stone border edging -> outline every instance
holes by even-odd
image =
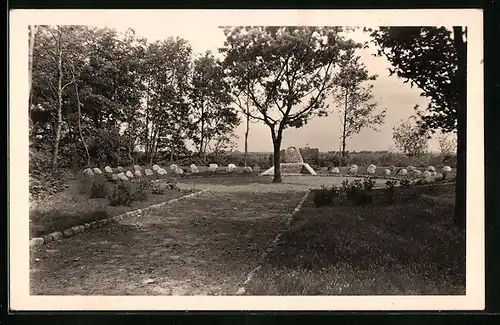
[[[152,205],[139,209],[129,211],[119,215],[86,223],[69,228],[62,231],[56,231],[42,237],[35,237],[29,240],[30,247],[42,246],[48,243],[66,238],[72,237],[82,232],[83,232],[106,225],[111,222],[120,220],[128,216],[140,216],[143,212],[158,208],[166,205],[197,196],[209,191],[209,189],[204,189],[199,191],[164,202]]]
[[[261,268],[267,256],[277,247],[279,240],[284,232],[290,228],[292,221],[294,217],[300,210],[308,198],[311,193],[311,190],[308,190],[304,196],[295,208],[294,211],[288,214],[287,219],[285,223],[285,227],[276,235],[274,239],[265,251],[261,255],[258,265],[250,271],[246,278],[241,287],[237,290],[236,295],[243,295],[246,291],[245,286],[253,279],[256,274]]]

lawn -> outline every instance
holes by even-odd
[[[34,202],[33,201],[29,212],[30,238],[43,236],[55,231],[61,231],[74,226],[118,215],[133,210],[142,208],[163,202],[189,194],[193,190],[186,188],[179,190],[168,190],[162,195],[152,194],[150,189],[148,193],[147,201],[136,201],[132,202],[131,206],[110,206],[106,198],[89,198],[88,194],[79,193],[77,180],[70,180],[68,188],[64,191],[45,199]]]
[[[453,206],[429,202],[418,198],[410,203],[388,205],[344,206],[316,208],[310,200],[297,215],[290,230],[284,233],[278,246],[268,257],[254,279],[248,284],[247,295],[444,295],[465,295],[465,235],[452,226]]]

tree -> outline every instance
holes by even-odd
[[[441,155],[446,156],[450,156],[455,154],[456,152],[457,145],[456,136],[453,134],[442,133],[438,138],[438,139],[440,150]]]
[[[412,123],[412,120],[415,120],[415,117],[411,117],[405,121],[401,121],[400,123],[393,127],[393,139],[395,142],[395,146],[405,154],[411,157],[414,156],[418,156],[426,153],[428,149],[428,136],[423,136],[421,128],[416,123]]]
[[[252,101],[250,117],[265,123],[270,129],[274,155],[274,183],[282,182],[280,166],[280,154],[283,132],[288,127],[301,127],[313,116],[328,106],[325,101],[331,88],[331,74],[336,65],[340,52],[360,45],[339,35],[343,28],[337,27],[277,27],[268,26],[264,27],[237,27],[224,29],[226,40],[220,51],[226,55],[224,65],[233,87]]]
[[[141,118],[143,122],[142,133],[143,135],[141,139],[145,147],[146,159],[150,164],[155,159],[158,151],[172,151],[176,148],[185,147],[184,141],[191,133],[191,124],[188,117],[190,108],[188,103],[189,87],[189,79],[192,49],[189,43],[184,39],[171,37],[166,40],[149,44],[142,62],[143,68],[142,72],[144,89],[144,101]]]
[[[466,111],[467,95],[466,82],[467,50],[466,31],[460,26],[454,26],[452,31],[442,27],[381,27],[371,32],[373,41],[378,47],[377,55],[386,57],[394,68],[390,70],[390,74],[394,74],[422,90],[421,95],[431,100],[425,112],[418,112],[423,130],[450,132],[457,132],[457,176],[456,189],[455,224],[461,228],[465,228],[465,193],[466,185],[465,181],[466,159]]]
[[[50,129],[53,129],[52,156],[51,162],[53,167],[57,166],[63,123],[63,98],[66,88],[71,84],[73,79],[69,76],[65,58],[68,46],[67,42],[71,27],[65,26],[41,26],[38,32],[38,46],[33,45],[33,56],[37,58],[32,63],[32,67],[33,71],[32,80],[36,82],[36,89],[33,89],[32,95],[37,97],[36,102],[34,97],[32,101],[35,105],[45,105],[55,110],[55,125]],[[52,118],[51,113],[48,118]]]
[[[195,60],[192,74],[190,98],[191,107],[190,114],[193,127],[193,133],[191,138],[198,149],[198,152],[201,158],[205,159],[208,146],[215,138],[223,134],[231,133],[240,122],[237,112],[230,106],[231,101],[229,85],[225,82],[223,68],[210,51]]]
[[[89,151],[86,142],[99,134],[98,129],[115,127],[124,119],[133,119],[140,100],[141,90],[137,70],[140,65],[139,60],[144,55],[139,51],[145,42],[138,42],[131,31],[121,35],[112,30],[69,25],[60,28],[63,32],[61,69],[64,82],[61,93],[62,101],[60,109],[60,116],[62,121],[58,121],[57,87],[58,71],[57,56],[58,50],[57,27],[47,26],[39,26],[34,50],[31,118],[35,127],[31,135],[37,147],[44,147],[46,143],[54,144],[57,125],[61,125],[59,140],[61,149],[58,153],[58,163],[63,165],[73,160],[82,162],[85,157],[89,164],[89,158],[98,158]]]
[[[355,49],[350,49],[340,56],[340,70],[335,75],[333,79],[334,88],[333,99],[338,108],[338,112],[341,124],[341,149],[342,157],[345,158],[346,148],[346,140],[353,135],[357,134],[364,128],[370,128],[377,131],[376,126],[384,123],[386,111],[384,110],[377,112],[377,103],[373,101],[373,96],[372,91],[373,85],[366,83],[376,79],[376,75],[370,75],[364,64],[358,60],[361,58],[355,54]],[[327,114],[327,112],[321,111],[319,115]]]
[[[260,121],[256,120],[252,120],[251,113],[252,112],[251,105],[251,101],[249,97],[235,88],[231,93],[232,102],[235,104],[240,113],[244,116],[245,120],[244,146],[244,166],[246,167],[248,163],[248,140],[250,129],[250,123],[256,123]]]
[[[32,82],[33,60],[33,56],[34,46],[36,34],[37,26],[35,25],[29,25],[29,43],[28,64],[28,84],[29,98],[28,107],[29,113],[31,112],[31,108],[32,94],[31,90],[32,86]]]

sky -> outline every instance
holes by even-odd
[[[373,83],[373,95],[380,108],[386,108],[386,116],[385,123],[378,127],[378,131],[364,129],[347,140],[347,150],[354,151],[359,151],[363,150],[372,151],[384,150],[397,151],[392,138],[392,127],[401,121],[406,119],[415,113],[413,107],[417,104],[421,107],[426,107],[429,100],[419,95],[421,91],[417,88],[412,88],[396,76],[389,76],[389,63],[385,58],[371,56],[377,51],[372,44],[369,48],[360,50],[358,54],[370,73],[379,76]],[[177,24],[163,25],[159,29],[157,24],[128,21],[113,22],[98,26],[113,28],[122,32],[129,28],[134,29],[137,35],[144,37],[151,41],[155,41],[178,36],[188,40],[191,44],[195,53],[202,53],[208,50],[217,53],[225,39],[222,29],[215,25],[186,24],[181,26]],[[284,131],[282,149],[291,146],[317,148],[321,151],[338,151],[341,132],[338,114],[334,113],[324,117],[316,117],[311,120],[302,128],[290,128]],[[272,145],[269,128],[262,123],[251,123],[248,141],[248,150],[252,152],[272,151]],[[235,133],[238,137],[236,150],[244,151],[244,142],[245,122],[236,128]],[[353,40],[361,42],[368,40],[370,36],[360,30],[349,34]],[[429,143],[429,150],[434,151],[440,150],[435,136]],[[330,98],[330,105],[332,108],[333,104]]]

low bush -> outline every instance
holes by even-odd
[[[410,188],[411,186],[411,181],[408,179],[401,179],[399,182],[400,187],[405,188]]]
[[[328,206],[334,203],[334,199],[338,197],[340,194],[340,188],[333,186],[330,188],[323,186],[319,189],[317,189],[313,191],[313,199],[314,203],[317,207]]]
[[[32,198],[36,199],[52,195],[62,191],[68,187],[64,180],[62,169],[52,167],[50,155],[45,151],[30,148],[29,159],[29,192]]]
[[[147,188],[144,188],[140,186],[140,183],[139,186],[135,186],[135,188],[133,192],[133,199],[136,201],[147,201]]]
[[[372,179],[367,177],[363,181],[363,186],[364,190],[369,191],[371,191],[374,187],[376,184],[375,180]]]
[[[366,180],[362,182],[361,180],[357,179],[350,183],[346,179],[342,184],[342,188],[345,193],[347,198],[352,204],[357,205],[363,205],[373,203],[373,197],[371,191],[374,185],[374,181],[372,184],[372,180]]]
[[[166,186],[171,190],[172,190],[177,188],[177,179],[173,178],[170,178],[167,182]]]
[[[386,187],[385,192],[385,196],[387,203],[392,204],[394,203],[395,185],[396,187],[397,181],[393,180],[387,180],[385,183]]]
[[[106,198],[109,190],[109,184],[99,177],[96,177],[93,182],[90,189],[90,198]]]
[[[152,190],[152,194],[161,195],[165,194],[165,189],[166,186],[162,184],[157,183],[153,185]]]
[[[152,180],[144,178],[143,178],[139,180],[138,186],[142,189],[146,191],[147,190],[151,188],[153,183]]]
[[[134,200],[134,196],[132,190],[132,186],[129,182],[125,181],[118,181],[118,183],[112,187],[108,194],[108,201],[111,206],[130,206]]]

